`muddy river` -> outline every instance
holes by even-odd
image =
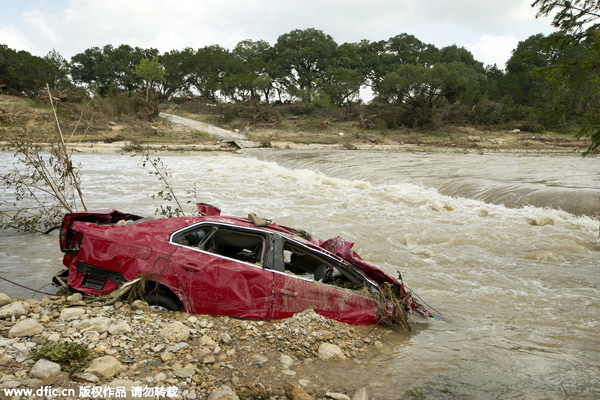
[[[600,271],[598,234],[600,211],[600,159],[561,154],[396,153],[341,151],[253,150],[240,155],[209,153],[162,155],[181,199],[211,203],[221,208],[224,214],[243,215],[253,212],[282,224],[303,228],[323,239],[340,235],[355,242],[355,250],[368,261],[394,274],[400,270],[406,285],[446,319],[407,335],[390,329],[384,350],[338,369],[334,364],[321,374],[323,381],[351,381],[353,387],[368,386],[372,398],[395,399],[408,394],[437,398],[600,398]],[[111,208],[151,216],[159,203],[149,197],[162,189],[159,181],[141,166],[141,158],[115,154],[79,154],[74,157],[83,168],[83,188],[89,208]],[[26,235],[0,231],[0,275],[39,290],[62,265],[57,235]],[[0,290],[12,296],[31,297],[33,293],[0,281]],[[13,161],[12,154],[0,153],[0,171],[7,172]]]

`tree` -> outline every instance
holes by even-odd
[[[366,71],[365,64],[360,54],[360,45],[356,44],[344,43],[336,48],[332,65],[326,69],[324,77],[323,90],[330,100],[333,105],[340,106],[358,100],[360,88],[365,84],[366,78]]]
[[[189,89],[190,83],[190,79],[196,67],[195,62],[195,51],[188,47],[181,51],[177,50],[170,51],[159,57],[160,63],[165,71],[165,75],[159,86],[162,98],[169,99],[178,92],[185,92]]]
[[[50,87],[54,89],[59,87],[63,87],[67,86],[72,85],[68,77],[69,73],[69,65],[63,56],[54,49],[43,58],[48,63],[49,67],[49,71],[51,75]]]
[[[189,83],[194,86],[202,96],[213,101],[217,101],[217,93],[220,89],[221,83],[227,69],[227,65],[230,61],[231,55],[228,50],[217,45],[213,45],[198,49],[194,57],[194,67],[189,76]]]
[[[135,74],[135,68],[140,62],[142,58],[151,59],[158,56],[158,50],[154,49],[142,49],[138,47],[133,48],[128,45],[121,45],[116,48],[111,45],[105,45],[102,49],[95,47],[86,50],[82,53],[77,54],[71,58],[71,74],[75,82],[97,87],[101,95],[105,95],[111,90],[122,90],[132,92],[140,89],[144,87],[144,83],[141,78]]]
[[[146,102],[148,102],[149,93],[149,89],[154,82],[163,81],[165,74],[165,72],[156,57],[151,60],[145,58],[141,59],[135,70],[136,75],[142,78],[146,83]]]
[[[5,45],[0,45],[0,75],[1,83],[7,85],[9,89],[16,93],[22,94],[32,97],[38,95],[45,85],[52,81],[52,70],[50,65],[45,59],[32,55],[28,52],[24,51],[17,51],[9,48]]]
[[[562,81],[572,84],[576,82],[586,82],[585,89],[594,93],[592,96],[582,95],[583,102],[579,103],[579,109],[577,115],[582,127],[579,136],[590,136],[591,143],[586,153],[596,152],[600,145],[600,105],[597,99],[597,94],[600,89],[600,30],[597,22],[600,17],[600,0],[535,0],[531,7],[539,7],[537,16],[547,16],[554,13],[553,24],[558,30],[558,34],[553,35],[547,42],[548,47],[553,46],[563,48],[570,46],[586,46],[590,51],[579,55],[575,58],[564,57],[554,64],[551,69],[547,69],[547,76],[555,89],[563,89]],[[578,78],[573,81],[574,76]],[[557,97],[562,99],[562,95]]]
[[[311,28],[303,30],[295,30],[280,36],[274,46],[276,61],[287,78],[285,84],[288,94],[298,97],[303,101],[310,102],[318,89],[324,81],[326,69],[331,66],[337,45],[333,38],[319,30]]]
[[[537,16],[548,16],[554,13],[552,25],[565,34],[571,35],[573,39],[580,40],[584,37],[588,36],[589,29],[599,26],[593,22],[600,18],[600,1],[596,0],[535,0],[531,7],[539,7]]]
[[[271,47],[266,41],[259,41],[245,40],[238,43],[232,52],[232,57],[228,66],[228,71],[222,82],[222,91],[230,97],[244,101],[251,100],[256,103],[261,100],[261,92],[265,97],[265,102],[269,103],[269,97],[273,88],[273,79],[270,75],[268,66],[269,66],[271,55]]]

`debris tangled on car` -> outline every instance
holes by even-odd
[[[103,210],[66,214],[60,230],[60,246],[64,254],[63,263],[69,270],[63,276],[70,289],[96,296],[106,296],[123,284],[142,277],[147,289],[143,299],[152,305],[197,314],[226,315],[251,319],[282,319],[311,308],[321,315],[339,321],[356,325],[399,324],[409,331],[409,320],[416,316],[427,317],[431,314],[415,301],[401,280],[368,263],[352,250],[353,243],[339,237],[322,242],[306,232],[274,223],[251,214],[246,218],[221,215],[219,208],[199,203],[200,216],[159,219],[147,218],[114,210]]]

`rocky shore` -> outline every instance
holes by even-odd
[[[117,302],[113,305],[93,306],[78,293],[66,298],[61,296],[11,300],[0,292],[0,397],[14,399],[58,398],[63,399],[101,398],[202,399],[220,400],[231,399],[349,399],[356,400],[369,398],[368,388],[353,387],[351,382],[329,384],[318,379],[319,372],[333,363],[357,363],[363,353],[383,348],[380,329],[352,327],[323,317],[311,311],[303,312],[289,319],[277,321],[256,321],[155,310],[139,300],[132,303]],[[77,342],[90,353],[79,363],[55,362],[40,356],[40,351],[50,343]],[[14,391],[31,388],[31,393]]]

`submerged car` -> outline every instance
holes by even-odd
[[[306,232],[273,223],[250,214],[248,218],[223,216],[218,208],[199,203],[200,216],[153,219],[114,210],[104,210],[65,214],[60,232],[60,247],[64,254],[63,263],[68,269],[67,285],[74,290],[96,296],[107,295],[123,283],[143,276],[147,286],[145,300],[152,305],[195,314],[225,315],[251,319],[284,319],[309,308],[326,317],[346,323],[361,325],[384,323],[399,323],[408,328],[407,322],[412,315],[428,316],[429,312],[415,302],[400,280],[366,262],[352,250],[353,243],[341,238],[320,241]]]

